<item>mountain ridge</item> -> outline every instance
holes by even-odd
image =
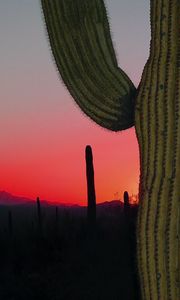
[[[31,205],[36,203],[36,200],[31,199],[26,197],[20,196],[16,196],[10,193],[3,190],[1,191],[0,192],[0,205],[6,206],[23,205]],[[41,202],[42,205],[52,206],[71,207],[86,207],[86,205],[82,205],[70,203],[64,203],[56,201],[53,201],[53,202],[42,199]],[[101,207],[103,206],[108,208],[109,207],[123,206],[124,205],[122,201],[120,200],[109,200],[111,201],[106,201],[99,203],[97,203],[97,206]]]

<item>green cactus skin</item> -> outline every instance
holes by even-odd
[[[138,261],[141,286],[143,299],[180,299],[180,263],[179,259],[180,251],[179,213],[180,205],[180,17],[180,2],[174,0],[162,1],[151,1],[151,29],[152,35],[151,42],[150,55],[143,72],[142,79],[139,86],[136,102],[135,123],[140,149],[141,170],[140,187],[140,204],[138,217],[137,234]]]
[[[94,175],[93,158],[91,146],[87,145],[86,148],[85,154],[86,160],[86,171],[87,183],[88,201],[87,213],[88,223],[90,225],[94,225],[96,222],[96,196],[95,192]]]
[[[86,114],[103,127],[116,131],[128,128],[135,123],[136,132],[140,149],[140,167],[139,206],[136,232],[137,238],[137,259],[142,300],[180,300],[180,294],[180,0],[150,0],[151,6],[151,34],[150,55],[143,71],[141,81],[137,90],[124,72],[118,68],[112,43],[105,7],[102,0],[53,0],[41,0],[44,15],[52,51],[59,71],[72,96]]]
[[[52,1],[46,0],[41,0],[42,5],[52,50],[57,66],[60,71],[63,80],[76,102],[85,113],[98,124],[104,127],[115,131],[125,129],[134,125],[134,96],[136,89],[128,77],[122,70],[118,68],[117,62],[111,39],[105,8],[103,1],[99,0],[84,1],[80,0],[56,0]]]

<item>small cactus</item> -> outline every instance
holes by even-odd
[[[127,218],[129,214],[130,205],[129,200],[129,196],[127,191],[125,191],[124,194],[124,213]]]
[[[58,208],[56,205],[55,210],[55,229],[56,235],[58,230],[59,216]]]
[[[94,180],[94,175],[93,158],[91,146],[87,145],[86,148],[86,170],[87,184],[88,202],[87,213],[88,223],[92,225],[95,224],[96,220],[96,198]]]
[[[38,230],[40,234],[42,231],[42,219],[41,206],[39,197],[38,196],[36,202],[37,200],[37,210],[38,224]]]
[[[9,236],[12,237],[13,233],[13,226],[12,217],[12,213],[10,209],[8,212],[8,226]]]

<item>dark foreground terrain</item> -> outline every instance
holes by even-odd
[[[18,207],[11,208],[10,212],[8,207],[0,207],[0,299],[3,300],[77,300],[135,300],[139,299],[135,265],[134,261],[135,245],[135,224],[137,211],[137,207],[131,208],[128,217],[124,213],[122,207],[118,206],[113,208],[107,207],[105,209],[97,210],[97,222],[96,227],[87,226],[86,215],[86,210],[70,210],[55,211],[55,207],[46,207],[42,209],[42,224],[38,223],[35,207]]]

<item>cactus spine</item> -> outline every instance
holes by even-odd
[[[71,94],[85,113],[102,126],[115,131],[128,128],[135,123],[136,132],[140,149],[140,168],[139,205],[137,225],[137,257],[142,300],[180,300],[180,294],[180,16],[180,0],[150,0],[151,6],[151,36],[150,55],[144,69],[139,87],[136,92],[131,81],[123,71],[118,68],[112,43],[105,7],[102,0],[88,0],[84,1],[78,0],[61,0],[57,1],[41,0],[51,46],[59,71]]]
[[[87,212],[88,224],[91,225],[95,224],[96,220],[96,197],[95,192],[94,175],[93,158],[91,146],[87,145],[89,146],[86,146],[86,154],[85,152],[86,160],[86,169],[87,185],[88,203]]]

